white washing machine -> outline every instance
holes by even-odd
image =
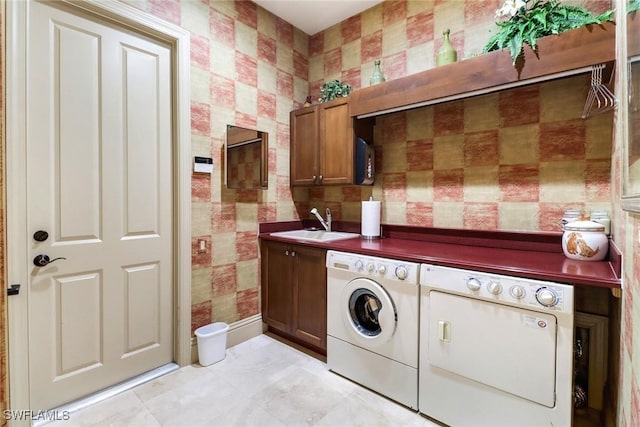
[[[574,311],[573,286],[422,264],[420,273],[421,293],[420,365],[419,386],[419,411],[435,419],[452,426],[519,426],[571,426],[573,410],[572,390],[573,384],[573,315]]]
[[[418,282],[419,264],[361,255],[332,251],[328,251],[327,257],[327,364],[331,370],[406,406],[417,410],[418,398],[418,346],[419,286]]]

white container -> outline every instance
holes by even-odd
[[[607,236],[604,231],[604,225],[591,221],[574,221],[565,225],[562,240],[562,248],[565,255],[571,259],[589,261],[602,261],[607,255],[609,242]]]
[[[197,338],[199,362],[200,365],[207,366],[220,361],[224,359],[226,355],[226,344],[229,325],[223,322],[216,322],[201,327],[195,330],[195,334]]]
[[[595,222],[599,223],[603,225],[605,234],[610,235],[611,221],[609,217],[608,212],[603,210],[597,211],[599,210],[592,210],[590,213],[590,219]]]

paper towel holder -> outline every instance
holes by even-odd
[[[369,236],[363,235],[361,234],[360,236],[361,240],[370,241],[377,240],[381,238],[381,236],[380,235],[376,236]]]
[[[380,201],[374,201],[372,195],[368,201],[362,202],[361,230],[360,237],[362,240],[371,241],[375,240],[380,239],[381,235],[382,227],[380,221]],[[370,226],[365,227],[364,223],[365,219],[365,204],[369,204],[367,203],[374,204],[373,206],[377,206],[376,212],[373,212],[374,217],[373,221],[374,229]],[[370,209],[366,210],[370,214],[372,213]],[[377,228],[375,226],[377,222]],[[367,234],[365,234],[365,229]]]

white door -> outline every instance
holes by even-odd
[[[531,311],[505,305],[484,302],[469,298],[430,290],[428,307],[422,312],[427,313],[428,337],[422,345],[428,353],[427,363],[461,376],[549,407],[555,407],[555,373],[557,319],[551,314]]]
[[[151,39],[146,39],[112,25],[69,13],[51,3],[30,2],[28,9],[27,76],[27,220],[30,244],[27,256],[31,271],[28,287],[29,337],[29,384],[32,409],[52,408],[173,361],[173,317],[172,132],[170,48]],[[65,257],[42,267],[36,267],[32,261],[40,254],[53,258]]]

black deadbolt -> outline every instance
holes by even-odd
[[[48,232],[47,232],[43,230],[39,230],[34,233],[33,237],[36,241],[41,242],[46,241],[48,238]]]

